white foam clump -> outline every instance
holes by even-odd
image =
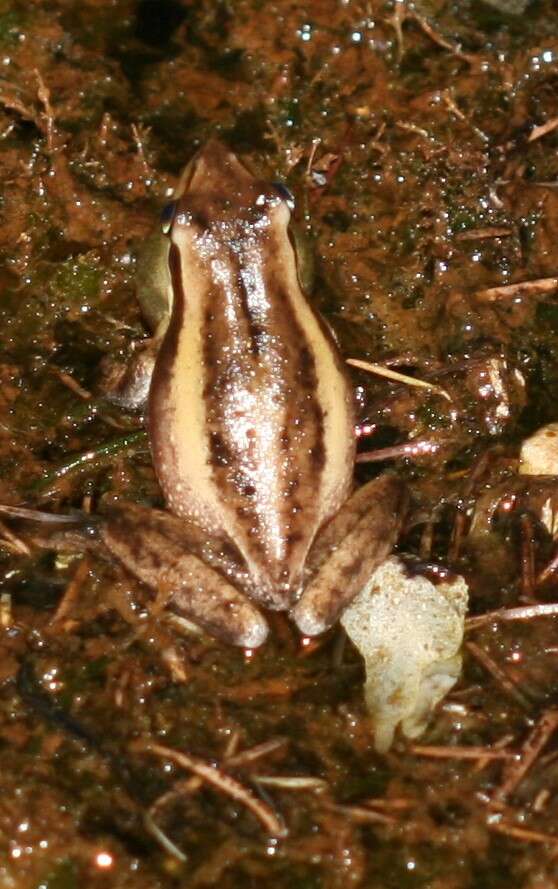
[[[391,556],[376,570],[367,586],[344,612],[340,621],[364,659],[366,672],[365,701],[374,723],[374,741],[377,752],[387,752],[399,724],[405,737],[415,738],[423,732],[433,709],[458,680],[461,670],[461,649],[468,598],[468,588],[463,577],[454,575],[450,581],[435,584],[422,575],[411,576],[400,559]]]

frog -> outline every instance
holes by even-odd
[[[287,612],[303,637],[315,637],[330,628],[392,550],[400,532],[407,500],[405,485],[389,471],[354,489],[356,396],[333,331],[313,305],[307,283],[307,264],[292,227],[293,198],[283,185],[260,178],[222,142],[212,138],[196,152],[183,171],[157,231],[147,242],[138,267],[137,295],[150,335],[111,394],[123,407],[144,411],[154,468],[167,507],[163,510],[125,502],[114,503],[99,530],[105,548],[128,571],[154,591],[165,591],[169,607],[214,637],[251,650],[263,644],[269,632],[268,610]]]

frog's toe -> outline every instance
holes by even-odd
[[[258,614],[251,617],[244,626],[236,628],[236,638],[233,640],[234,644],[247,648],[252,649],[259,647],[264,643],[268,635],[269,629],[267,622],[262,615]]]
[[[318,612],[312,605],[305,602],[301,602],[291,611],[291,616],[302,635],[312,637],[318,635],[328,629],[328,623]]]

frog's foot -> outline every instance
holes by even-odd
[[[335,516],[319,534],[309,554],[307,565],[312,577],[292,612],[292,616],[303,635],[314,636],[328,629],[343,610],[365,586],[376,569],[389,555],[398,537],[407,507],[407,493],[404,484],[392,474],[384,474],[358,489]]]
[[[202,535],[187,523],[167,513],[128,504],[123,508],[116,508],[110,511],[100,531],[100,536],[106,548],[136,577],[155,591],[167,594],[172,607],[214,636],[233,644],[254,649],[265,641],[268,631],[267,622],[250,600],[226,579],[223,573],[237,577],[224,552],[219,560],[216,556],[213,567],[200,557],[203,544]]]

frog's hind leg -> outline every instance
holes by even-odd
[[[167,513],[130,504],[124,509],[114,509],[110,511],[99,532],[102,541],[107,550],[120,561],[127,570],[153,590],[165,594],[171,606],[212,635],[232,644],[254,649],[264,642],[268,631],[267,622],[245,594],[236,589],[216,568],[209,565],[194,551],[202,547],[201,533],[192,536],[193,552],[188,547],[191,529],[188,524]],[[217,567],[231,575],[223,558]]]
[[[375,570],[390,553],[399,535],[407,504],[407,494],[404,484],[392,474],[385,474],[359,488],[319,534],[309,554],[307,565],[311,578],[292,612],[292,617],[303,634],[310,636],[317,635],[330,627],[342,611],[363,588]]]

